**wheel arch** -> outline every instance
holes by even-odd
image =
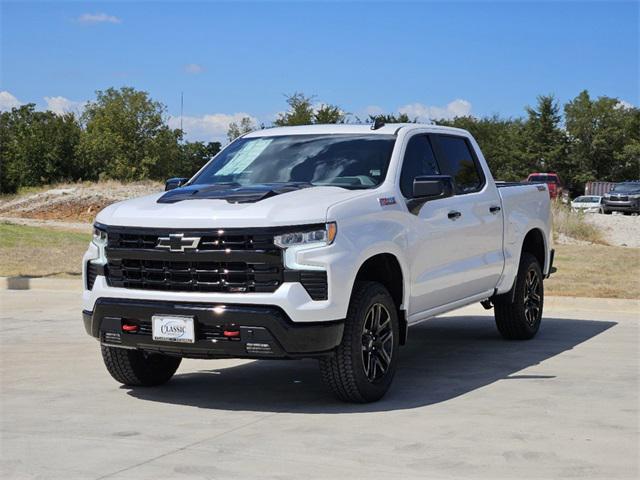
[[[546,272],[547,261],[547,242],[544,234],[541,229],[534,227],[528,231],[523,240],[520,256],[525,252],[532,254],[538,261],[543,272]]]
[[[406,281],[407,277],[397,256],[391,253],[377,253],[366,258],[360,265],[355,276],[354,285],[356,281],[374,281],[382,284],[389,291],[396,306],[397,311],[400,324],[400,343],[405,345],[408,331],[405,300],[407,294]]]

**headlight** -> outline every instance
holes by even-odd
[[[107,245],[107,244],[108,239],[107,232],[95,226],[94,225],[93,234],[93,243],[100,247],[103,247]]]
[[[298,245],[311,245],[316,244],[319,246],[332,244],[337,233],[337,226],[335,222],[330,222],[325,225],[326,228],[307,231],[294,232],[278,235],[274,237],[274,243],[281,248],[285,248]]]
[[[104,264],[106,263],[106,254],[105,249],[107,245],[108,241],[108,236],[106,231],[94,225],[92,242],[97,246],[98,250],[98,258],[92,261],[93,263]]]

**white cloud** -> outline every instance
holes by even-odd
[[[416,118],[420,121],[423,121],[439,119],[449,119],[457,117],[470,115],[472,107],[471,103],[469,101],[461,99],[456,99],[449,103],[444,107],[423,105],[422,103],[415,103],[402,106],[397,110],[401,113],[405,113],[412,119]]]
[[[61,114],[70,112],[73,113],[79,113],[83,108],[86,102],[74,101],[61,96],[54,97],[44,97],[47,105],[46,109],[51,111],[57,114]]]
[[[225,139],[228,127],[231,122],[239,122],[244,117],[249,117],[255,125],[259,124],[257,119],[248,113],[240,112],[238,113],[228,114],[222,113],[206,114],[202,116],[183,116],[182,120],[184,133],[190,140],[200,140],[204,141],[219,140]],[[180,128],[180,116],[171,116],[168,122],[170,127],[175,129]]]
[[[617,104],[616,107],[622,109],[632,109],[636,107],[631,103],[621,99],[619,99]]]
[[[18,107],[23,104],[13,95],[7,91],[0,91],[0,111],[8,111],[15,107]]]
[[[376,116],[384,113],[384,109],[381,107],[377,105],[369,105],[364,109],[364,113],[365,113],[367,118],[370,115]]]
[[[184,65],[184,70],[186,73],[193,74],[198,74],[203,72],[204,71],[204,67],[198,64],[192,63]]]
[[[121,19],[115,16],[104,13],[87,13],[80,15],[77,20],[79,23],[86,24],[109,23],[116,24],[121,23]]]

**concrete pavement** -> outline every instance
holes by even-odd
[[[322,386],[315,361],[185,360],[172,381],[161,388],[122,388],[109,377],[102,364],[97,341],[86,336],[81,324],[79,293],[50,290],[0,291],[1,415],[0,445],[2,478],[119,479],[150,478],[252,479],[381,478],[393,479],[442,478],[638,478],[638,419],[638,325],[640,310],[638,301],[549,298],[540,335],[530,342],[505,342],[497,336],[491,313],[476,305],[412,328],[391,392],[380,402],[368,405],[341,404]]]

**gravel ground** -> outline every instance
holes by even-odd
[[[610,245],[640,248],[640,216],[615,215],[593,214],[585,217],[588,222],[596,226],[605,232],[605,239]]]
[[[9,197],[0,199],[0,217],[14,217],[73,222],[92,222],[96,214],[105,207],[118,201],[141,196],[160,191],[164,188],[161,183],[149,181],[128,183],[123,183],[112,181],[94,183],[88,182],[76,184],[57,185],[56,187],[29,194]]]

